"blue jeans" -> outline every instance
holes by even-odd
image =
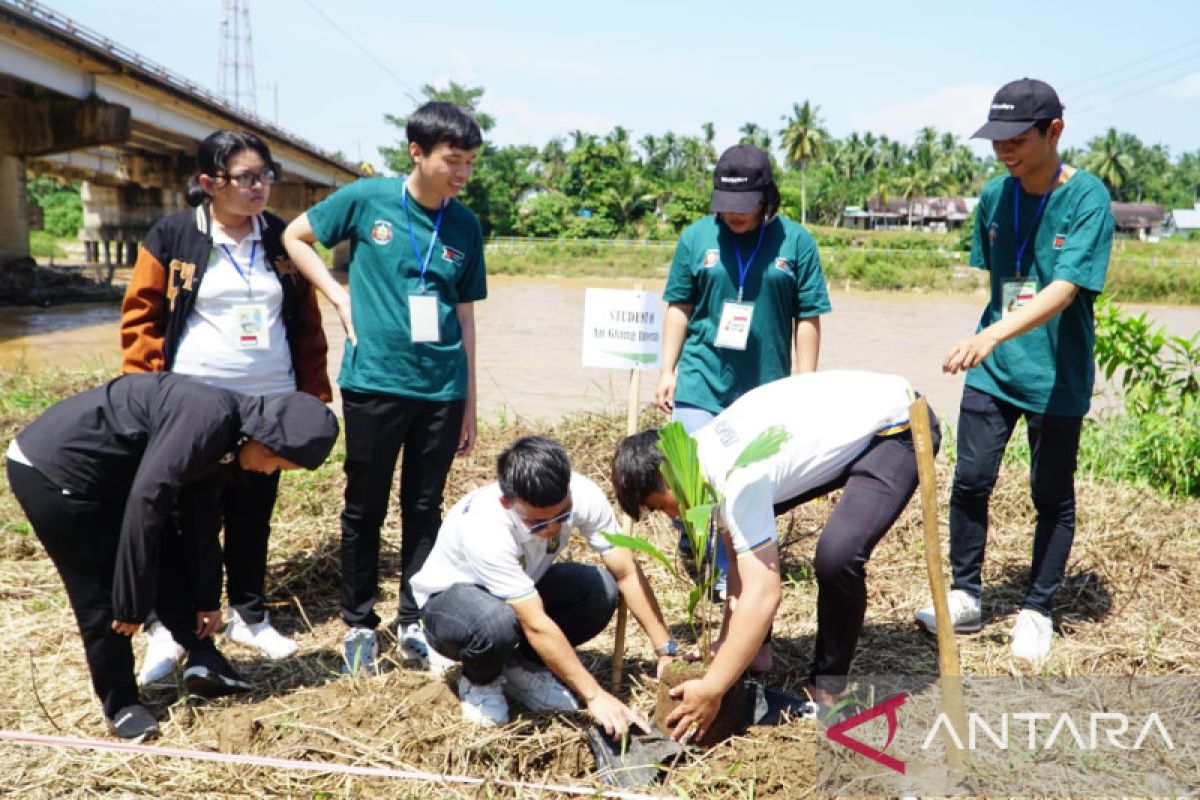
[[[715,418],[716,414],[702,408],[685,403],[676,403],[672,415],[672,421],[680,422],[687,433],[692,434]],[[716,549],[716,572],[715,581],[717,589],[723,590],[727,582],[727,575],[730,558],[722,537],[716,537],[715,542],[709,541],[709,555]],[[679,545],[683,553],[690,554],[690,544],[680,522],[676,520],[672,522],[680,531]]]
[[[1031,494],[1036,513],[1031,576],[1023,606],[1050,615],[1054,596],[1061,585],[1073,541],[1076,517],[1074,479],[1082,418],[1035,414],[967,386],[962,397],[958,427],[958,456],[950,502],[950,555],[953,571],[953,587],[979,598],[982,586],[981,576],[987,537],[989,499],[997,478],[1003,453],[1020,417],[1026,418],[1031,456]]]
[[[504,666],[516,652],[534,663],[543,663],[526,638],[512,606],[477,584],[459,583],[429,597],[420,612],[428,643],[442,655],[461,661],[464,676],[477,685],[489,683],[499,677]],[[570,562],[553,564],[535,585],[547,615],[557,624],[573,647],[593,638],[605,629],[617,607],[619,593],[615,580],[607,569]]]

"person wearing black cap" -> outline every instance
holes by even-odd
[[[219,481],[210,480],[224,469],[267,474],[283,469],[315,468],[324,462],[338,435],[337,419],[319,399],[301,392],[252,397],[209,386],[172,373],[126,375],[53,405],[16,436],[6,453],[9,485],[62,578],[82,636],[88,667],[111,731],[118,737],[139,741],[157,732],[156,719],[139,703],[130,638],[153,608],[174,638],[188,651],[183,681],[189,693],[213,698],[251,689],[217,650],[211,637],[219,626],[221,577]],[[192,502],[179,504],[182,489],[208,485],[216,489],[216,498],[191,491]],[[179,523],[170,519],[178,509]]]
[[[661,375],[654,395],[658,407],[683,424],[688,433],[698,429],[751,389],[797,372],[816,370],[820,343],[820,316],[831,310],[816,242],[802,226],[778,215],[781,200],[767,152],[748,144],[737,144],[724,151],[714,168],[711,215],[693,223],[680,235],[663,296],[668,305],[664,323]],[[718,585],[722,584],[728,557],[720,550]]]
[[[944,373],[967,372],[958,425],[958,455],[950,502],[950,547],[954,581],[948,604],[956,632],[969,632],[981,629],[981,574],[987,535],[988,505],[1004,451],[1020,417],[1026,418],[1031,457],[1031,491],[1036,517],[1030,582],[1012,630],[1012,655],[1036,664],[1049,656],[1052,648],[1052,600],[1062,582],[1075,528],[1074,476],[1082,419],[1088,410],[1094,381],[1094,300],[1104,286],[1114,226],[1107,189],[1098,178],[1061,162],[1057,149],[1064,125],[1062,105],[1055,90],[1043,81],[1026,78],[1003,85],[992,100],[987,122],[973,137],[992,140],[994,152],[1010,173],[985,184],[977,209],[970,263],[990,272],[991,296],[975,333],[954,344],[943,361]],[[919,610],[916,621],[932,632],[936,629],[933,608]]]

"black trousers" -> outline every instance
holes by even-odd
[[[280,472],[265,476],[261,473],[243,472],[232,478],[223,477],[222,504],[224,533],[223,552],[228,603],[249,624],[261,622],[265,616],[264,588],[271,520],[278,493]]]
[[[120,709],[138,701],[131,638],[113,632],[113,583],[125,501],[125,497],[98,499],[69,495],[34,468],[8,460],[7,473],[10,487],[63,580],[80,631],[94,690],[103,705],[105,715],[111,718]],[[203,641],[196,639],[194,608],[191,600],[194,583],[194,545],[175,529],[170,529],[161,539],[156,604],[159,616],[179,644],[191,651],[215,650],[211,637]]]
[[[445,482],[456,451],[466,401],[431,401],[342,390],[346,451],[344,509],[342,515],[342,580],[341,599],[343,620],[350,626],[376,628],[381,620],[373,609],[378,598],[380,532],[387,510],[397,460],[403,450],[399,497],[402,525],[399,623],[403,626],[419,621],[419,612],[410,587],[411,578],[423,565],[436,540],[440,526]]]
[[[839,488],[844,489],[819,538],[813,563],[818,585],[817,630],[810,680],[819,688],[836,694],[843,691],[863,625],[867,603],[866,565],[875,547],[902,512],[915,491],[918,481],[917,469],[911,431],[906,431],[897,435],[874,438],[864,452],[834,481],[776,506],[776,514]],[[940,445],[938,421],[931,409],[930,419],[935,453]]]

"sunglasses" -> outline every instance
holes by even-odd
[[[564,523],[570,520],[574,513],[573,509],[569,509],[549,519],[530,525],[526,525],[527,529],[530,534],[537,534],[545,530],[553,523]]]

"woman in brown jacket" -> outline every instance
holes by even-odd
[[[124,372],[171,371],[214,386],[256,397],[299,390],[329,402],[332,396],[326,370],[326,343],[313,287],[294,269],[280,242],[285,221],[264,211],[279,171],[266,144],[251,133],[223,130],[210,135],[199,145],[197,172],[188,183],[187,200],[192,209],[167,215],[152,227],[140,252],[122,307],[121,336]],[[275,660],[294,654],[297,646],[272,626],[263,599],[270,521],[277,494],[279,473],[226,483],[223,488],[224,560],[230,612],[224,635]],[[167,676],[183,654],[164,626],[154,621],[147,626],[150,641],[138,680],[144,684]]]

